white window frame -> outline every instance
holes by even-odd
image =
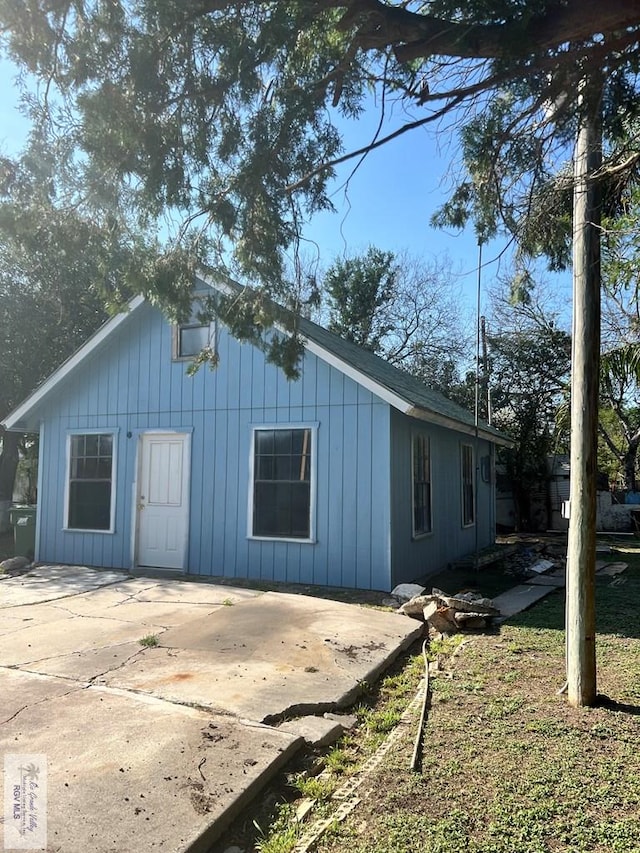
[[[172,327],[172,361],[179,362],[193,361],[197,357],[198,353],[186,354],[181,354],[180,349],[181,330],[193,328],[208,328],[209,332],[207,345],[215,352],[216,348],[217,323],[214,317],[208,324],[198,322],[195,316],[202,308],[199,297],[194,297],[192,304],[192,308],[191,319],[184,323],[174,323]]]
[[[411,506],[412,528],[412,539],[420,539],[429,536],[433,534],[433,503],[432,480],[431,447],[431,437],[423,433],[416,432],[411,435]],[[416,484],[415,475],[415,463],[416,441],[420,440],[426,443],[428,463],[428,479],[429,501],[428,530],[416,530],[415,521],[415,512],[416,508],[415,497],[415,488]]]
[[[115,517],[117,482],[117,468],[119,428],[105,427],[103,428],[80,428],[68,430],[66,440],[65,478],[64,501],[63,530],[70,532],[98,534],[115,534]],[[71,469],[71,451],[72,437],[80,435],[112,435],[112,443],[111,491],[110,500],[110,524],[108,529],[76,528],[69,526],[69,512]]]
[[[460,448],[460,472],[461,494],[461,519],[463,528],[469,528],[475,526],[477,509],[476,504],[476,482],[475,459],[475,450],[473,444],[467,443],[461,443]],[[468,522],[465,517],[465,451],[468,450],[470,455],[471,486],[472,500],[471,506],[472,512],[472,518]]]
[[[249,468],[248,506],[247,517],[247,538],[251,540],[270,542],[288,542],[300,544],[316,544],[317,475],[318,435],[318,422],[286,422],[282,423],[254,424],[250,425],[251,434],[250,445]],[[253,531],[255,476],[255,436],[258,431],[285,430],[311,430],[310,479],[309,538],[255,535]]]

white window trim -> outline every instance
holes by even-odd
[[[94,534],[115,534],[115,520],[118,443],[119,428],[106,427],[104,428],[71,429],[67,431],[65,467],[64,510],[63,523],[63,531],[68,532]],[[111,496],[110,507],[110,529],[97,529],[73,528],[69,526],[70,473],[71,469],[71,437],[77,435],[89,435],[92,434],[111,434],[113,439],[112,444]]]
[[[186,322],[188,323],[176,323],[172,324],[172,361],[177,362],[188,362],[192,361],[197,357],[197,353],[190,355],[180,355],[179,351],[180,341],[180,329],[187,326],[196,327],[205,327],[206,324],[198,324]],[[215,352],[217,343],[217,323],[214,317],[208,325],[209,331],[208,344]],[[200,300],[197,293],[194,297],[193,303]]]
[[[316,533],[317,481],[317,464],[318,448],[317,444],[318,422],[283,422],[279,423],[250,424],[251,435],[250,442],[248,502],[247,517],[247,538],[254,541],[275,542],[287,542],[299,544],[316,544]],[[257,431],[279,430],[310,429],[312,443],[310,465],[310,495],[309,526],[310,534],[308,538],[301,538],[253,535],[254,480],[255,454],[255,435]]]
[[[466,442],[460,444],[460,483],[461,505],[461,516],[462,528],[466,529],[474,527],[476,523],[477,508],[476,505],[476,479],[477,473],[475,469],[475,450],[474,445]],[[464,447],[471,449],[471,474],[473,516],[472,522],[465,522],[464,477]]]
[[[433,500],[432,477],[431,444],[431,437],[423,433],[414,432],[411,435],[411,513],[412,537],[413,540],[418,540],[433,536]],[[416,532],[415,527],[415,490],[414,473],[415,469],[414,464],[415,440],[417,437],[425,438],[428,444],[429,460],[429,490],[430,494],[429,509],[429,531]]]

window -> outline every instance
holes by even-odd
[[[463,526],[470,526],[474,524],[475,520],[474,470],[474,460],[473,447],[464,443],[461,447],[462,503],[462,520]]]
[[[203,321],[201,317],[202,305],[196,299],[193,304],[193,309],[188,322],[174,326],[173,349],[173,360],[191,359],[196,356],[205,348],[214,346],[215,336],[215,322]]]
[[[413,537],[430,533],[432,529],[431,498],[431,474],[430,451],[430,439],[423,435],[414,435],[412,445],[413,489]]]
[[[106,531],[113,531],[113,485],[114,437],[113,433],[70,434],[68,496],[66,525],[67,529]]]
[[[254,430],[253,443],[252,523],[250,535],[257,537],[310,540],[312,536],[312,458],[314,438],[314,431],[308,427],[296,428],[258,428]]]

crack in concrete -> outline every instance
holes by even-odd
[[[143,626],[147,626],[161,629],[164,631],[168,630],[170,626],[164,625],[154,622],[146,622],[139,619],[131,618],[128,619],[116,616],[110,616],[98,615],[91,613],[77,613],[68,609],[68,608],[59,607],[57,608],[69,614],[72,618],[89,619],[98,619],[108,621],[117,621],[121,623],[131,624]]]
[[[13,713],[10,717],[0,721],[0,725],[4,725],[16,719],[20,714],[26,710],[36,706],[59,698],[63,698],[88,687],[90,685],[84,684],[73,685],[71,689],[63,693],[57,694],[54,696],[48,696],[34,702],[26,704]]]
[[[17,664],[5,665],[5,668],[21,671],[31,672],[48,677],[74,678],[72,676],[59,676],[55,674],[39,672],[38,670],[30,670],[26,668],[41,663],[93,653],[98,653],[128,645],[137,641],[133,640],[128,640],[118,643],[111,643],[82,650],[76,650],[22,662]],[[142,647],[134,652],[130,657],[140,654],[144,649]]]
[[[109,685],[102,685],[86,684],[83,689],[91,687],[118,694],[141,696],[151,700],[169,705],[194,709],[212,715],[225,717],[249,724],[264,725],[261,721],[242,717],[236,713],[226,709],[193,701],[174,699],[163,696],[158,696],[143,689],[138,689],[131,687],[112,687]]]
[[[89,680],[90,685],[95,683],[97,679],[104,677],[106,674],[115,672],[124,666],[140,654],[141,654],[144,649],[140,648],[131,653],[129,656],[120,662],[91,677]]]
[[[21,602],[14,604],[10,604],[0,605],[0,610],[5,609],[9,610],[19,607],[40,605],[75,597],[75,596],[82,595],[122,583],[126,583],[134,579],[124,576],[123,578],[113,581],[101,583],[95,587],[71,592],[64,594],[57,595],[51,598],[42,599],[32,602]]]

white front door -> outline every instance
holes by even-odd
[[[140,473],[137,494],[137,525],[138,535],[137,564],[142,566],[180,570],[186,567],[189,520],[189,502],[190,436],[186,434],[168,433],[146,433],[141,436],[141,450]]]

